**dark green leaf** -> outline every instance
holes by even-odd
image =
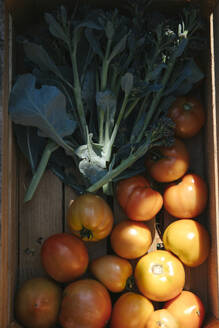
[[[56,87],[50,86],[44,86],[37,90],[35,86],[36,82],[36,78],[31,74],[24,74],[18,78],[11,92],[9,104],[9,111],[11,118],[15,123],[27,126],[34,126],[38,128],[40,135],[51,139],[61,146],[69,150],[69,148],[64,141],[63,137],[71,135],[74,131],[76,127],[76,121],[70,120],[66,112],[66,105],[65,96]]]
[[[113,24],[111,21],[108,21],[105,29],[105,32],[108,39],[111,40],[113,39],[113,36],[115,32]]]
[[[90,162],[86,159],[83,159],[79,164],[79,169],[83,176],[87,178],[90,183],[93,184],[103,177],[107,172],[106,170],[102,168],[97,165]]]
[[[97,107],[105,112],[108,110],[111,112],[115,113],[117,102],[116,96],[114,94],[111,90],[106,90],[102,92],[97,92],[96,97],[96,101]]]
[[[91,29],[86,29],[85,32],[86,37],[94,53],[98,55],[102,60],[104,56],[102,51],[100,43],[97,37],[96,37]]]
[[[45,20],[49,26],[49,30],[51,34],[57,38],[62,40],[63,41],[68,45],[69,43],[68,35],[66,33],[63,28],[55,18],[51,14],[47,13],[45,15]]]
[[[131,94],[130,93],[133,87],[134,79],[133,74],[132,74],[128,72],[129,73],[127,73],[122,77],[121,82],[121,87],[123,91],[127,94]]]
[[[187,38],[183,38],[182,42],[181,40],[177,50],[176,50],[174,54],[177,58],[178,57],[182,56],[183,53],[188,44],[188,40]]]
[[[110,61],[108,62],[113,61],[111,60],[125,50],[128,34],[126,34],[116,45],[113,50],[108,60]]]

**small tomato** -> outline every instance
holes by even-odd
[[[151,188],[149,182],[142,176],[136,176],[120,181],[117,186],[117,198],[120,205],[124,210],[126,214],[130,219],[138,221],[146,221],[151,219],[159,212],[162,207],[163,203],[163,199],[161,194],[157,191]]]
[[[86,241],[98,241],[107,237],[110,233],[112,229],[114,219],[112,211],[106,201],[102,198],[96,195],[92,194],[85,194],[75,199],[70,205],[68,210],[67,219],[71,232]]]
[[[145,328],[162,328],[160,327],[167,328],[179,328],[178,322],[177,321],[171,313],[164,309],[160,309],[162,310],[157,310],[153,312],[152,313],[146,323]],[[187,326],[183,327],[186,328]],[[190,328],[189,325],[188,327]]]
[[[165,303],[164,308],[166,309],[175,317],[179,324],[179,328],[183,328],[187,327],[192,328],[201,328],[204,319],[205,313],[205,309],[203,304],[201,300],[198,296],[193,293],[189,291],[182,291],[182,293],[175,298]]]
[[[176,135],[182,138],[188,138],[192,137],[197,134],[204,124],[205,120],[205,115],[202,103],[196,98],[191,96],[186,97],[178,97],[170,108],[168,112],[168,116],[172,119],[176,126],[175,129]]]
[[[151,150],[148,154],[146,158],[146,162],[145,163],[149,173],[156,181],[164,183],[174,181],[180,178],[185,174],[188,169],[189,165],[189,155],[185,145],[180,139],[176,139],[172,147],[159,147]]]
[[[92,261],[90,265],[90,269],[92,273],[95,277],[97,279],[101,282],[112,292],[120,292],[124,290],[127,284],[128,280],[133,274],[133,270],[131,264],[127,260],[114,255],[106,255],[96,259]]]
[[[206,206],[207,202],[208,193],[206,184],[204,180],[199,176],[195,174],[186,174],[178,184],[173,184],[168,187],[167,188],[164,193],[164,207],[168,213],[175,217],[180,218],[194,218],[201,214],[204,210]]]
[[[124,220],[115,226],[112,231],[110,238],[111,238],[111,245],[115,253],[120,256],[127,259],[135,259],[145,254],[149,249],[152,242],[152,237],[150,229],[144,223],[130,220]]]
[[[151,300],[161,302],[169,300],[181,293],[185,283],[185,271],[183,265],[179,260],[179,259],[167,251],[159,250],[151,252],[141,258],[138,262],[135,269],[135,278],[137,286],[141,293]]]
[[[194,267],[198,266],[204,262],[207,258],[209,254],[210,250],[210,238],[208,233],[204,226],[196,221],[189,219],[182,219],[173,222],[169,225],[164,232],[163,238],[163,242],[166,250],[168,250],[175,254],[184,264],[190,267]]]
[[[41,258],[43,266],[48,274],[55,280],[61,282],[70,282],[74,280],[80,276],[86,271],[88,264],[88,252],[84,242],[75,236],[65,233],[61,233],[50,236],[43,244],[41,250]]]
[[[139,294],[131,292],[128,292],[119,297],[119,298],[115,303],[112,312],[111,322],[110,327],[113,328],[145,328],[146,323],[150,315],[154,310],[153,304],[145,297]]]

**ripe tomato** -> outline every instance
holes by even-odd
[[[180,178],[185,174],[188,169],[189,165],[189,155],[185,145],[180,139],[176,139],[172,147],[159,147],[151,150],[148,154],[146,158],[146,162],[145,163],[149,173],[155,180],[163,183],[166,182],[171,182],[176,180]]]
[[[128,278],[132,277],[133,271],[132,266],[127,260],[114,255],[106,255],[92,261],[90,265],[90,269],[94,276],[108,288],[112,292],[120,292],[124,290],[126,286]]]
[[[168,116],[172,119],[176,126],[175,129],[176,135],[182,138],[189,138],[197,134],[204,124],[205,120],[205,115],[202,103],[195,97],[190,96],[188,97],[178,97],[170,108],[168,112]]]
[[[88,254],[87,249],[84,243],[78,238],[72,235],[65,233],[59,233],[61,234],[56,234],[48,238],[43,244],[41,250],[41,257],[43,266],[48,274],[55,280],[61,282],[70,282],[80,276],[86,271],[88,264]]]
[[[147,322],[146,323],[145,328],[158,328],[162,327],[167,328],[179,328],[179,326],[176,320],[167,310],[163,309],[159,310],[157,310],[151,313],[151,314]],[[186,328],[185,326],[184,328]]]
[[[163,236],[163,240],[165,249],[170,251],[176,255],[184,264],[190,267],[194,267],[198,266],[204,262],[207,258],[209,254],[210,250],[210,238],[208,233],[204,226],[196,221],[189,219],[183,219],[172,222],[166,229]]]
[[[57,322],[59,309],[60,308],[62,293],[60,287],[58,286],[52,281],[46,278],[34,278],[24,282],[20,289],[18,291],[15,298],[15,308],[16,318],[21,324],[27,328],[49,328],[54,327],[55,323]]]
[[[198,296],[193,293],[189,291],[182,291],[182,293],[175,298],[167,302],[164,306],[165,310],[166,309],[175,317],[179,324],[179,328],[183,328],[187,327],[192,328],[198,328],[202,327],[202,324],[204,319],[205,313],[205,309],[203,304],[201,300]]]
[[[112,312],[111,322],[110,327],[113,328],[145,328],[145,325],[150,315],[154,310],[153,304],[145,297],[139,294],[131,292],[128,292],[119,297],[119,298],[115,303]]]
[[[113,249],[116,254],[127,259],[135,259],[145,254],[148,250],[152,242],[152,236],[149,228],[144,223],[140,222],[136,222],[129,220],[124,220],[115,226],[111,234],[111,245]]]
[[[180,218],[192,218],[196,217],[201,214],[204,210],[206,206],[208,193],[206,184],[203,179],[199,176],[195,174],[188,174],[183,177],[181,182],[177,184],[170,185],[164,192],[164,206],[168,213],[175,217]]]
[[[169,251],[158,250],[149,253],[141,258],[138,262],[135,269],[135,277],[136,283],[141,293],[151,300],[161,302],[171,299],[180,294],[184,286],[185,282],[185,271],[182,263],[173,255]]]
[[[73,233],[81,238],[86,241],[98,241],[107,237],[110,233],[112,229],[113,223],[113,214],[109,206],[106,201],[102,198],[96,195],[92,194],[86,194],[81,196],[80,196],[70,204],[68,211],[67,218],[69,226],[72,232]]]
[[[118,183],[117,188],[117,198],[120,205],[124,210],[126,214],[130,219],[140,221],[144,221],[152,219],[160,210],[163,204],[163,199],[161,195],[158,191],[151,189],[148,181],[142,176],[137,176],[122,180]]]
[[[84,279],[72,283],[65,288],[62,302],[61,307],[59,318],[60,323],[63,328],[103,328],[107,323],[110,317],[112,308],[110,296],[106,288],[102,284],[95,280],[89,279]]]

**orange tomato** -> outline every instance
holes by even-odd
[[[117,186],[117,198],[120,205],[124,210],[126,214],[130,219],[140,221],[144,221],[152,219],[160,210],[163,204],[163,198],[159,192],[151,188],[149,182],[142,176],[136,176],[120,181]]]
[[[194,97],[190,96],[189,97],[183,96],[185,97],[178,97],[170,108],[168,112],[168,116],[172,119],[176,126],[175,127],[176,135],[183,138],[188,138],[192,137],[197,134],[204,124],[205,120],[205,115],[204,111],[203,106],[199,100]]]
[[[163,309],[159,310],[157,310],[152,313],[146,323],[145,328],[162,328],[160,327],[167,328],[179,328],[179,326],[176,320],[167,310]],[[183,328],[190,328],[189,326],[187,327],[186,326]]]
[[[189,291],[182,291],[182,293],[175,298],[167,302],[164,306],[164,308],[168,310],[177,320],[179,324],[179,328],[183,328],[187,327],[192,328],[198,328],[202,327],[202,324],[204,319],[205,313],[205,309],[203,304],[201,300],[198,296],[193,293]]]
[[[106,288],[102,284],[95,280],[91,279],[84,279],[72,283],[65,288],[63,296],[59,318],[60,323],[63,328],[103,328],[107,323],[110,317],[112,308],[110,296]]]
[[[202,213],[206,207],[208,194],[206,184],[204,180],[199,176],[195,174],[186,174],[182,179],[181,183],[171,185],[165,190],[164,195],[164,207],[168,213],[175,217],[180,218],[192,218],[196,217]]]
[[[47,273],[55,280],[61,282],[70,282],[74,280],[80,276],[86,271],[88,264],[88,252],[84,242],[75,236],[65,233],[61,233],[50,236],[43,244],[41,250],[41,258],[43,266]]]
[[[188,169],[189,165],[189,155],[185,145],[180,139],[176,139],[174,144],[170,147],[159,147],[151,150],[148,154],[146,158],[146,162],[145,163],[149,173],[156,181],[164,183],[165,182],[171,182],[176,180],[180,178],[185,174]]]
[[[106,238],[110,233],[112,229],[114,219],[112,211],[106,201],[102,198],[96,195],[92,194],[85,194],[75,199],[70,205],[68,210],[67,219],[71,232],[86,241],[97,241]]]
[[[126,286],[128,278],[132,277],[133,271],[132,266],[127,260],[114,255],[106,255],[96,259],[92,261],[90,265],[90,269],[92,273],[95,277],[97,279],[101,282],[112,292],[120,292],[124,290]]]
[[[154,310],[153,304],[145,297],[139,294],[131,292],[128,292],[119,297],[119,298],[115,303],[112,312],[111,322],[110,327],[113,328],[145,328],[145,325],[150,315]]]
[[[141,258],[138,262],[135,269],[135,278],[137,286],[141,293],[151,300],[161,302],[169,300],[173,298],[181,293],[185,283],[185,271],[182,263],[173,255],[170,252],[162,250],[158,250],[149,253]]]
[[[111,240],[111,245],[113,249],[116,254],[127,259],[135,259],[145,254],[148,250],[152,242],[152,236],[149,228],[144,223],[140,222],[136,222],[129,220],[124,220],[115,226],[110,236]]]
[[[173,222],[168,226],[164,232],[163,238],[163,242],[166,250],[168,250],[175,254],[184,264],[190,267],[194,267],[198,266],[204,262],[207,258],[209,254],[210,250],[210,238],[208,233],[204,226],[196,221],[189,219],[182,219]]]

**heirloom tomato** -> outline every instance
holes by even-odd
[[[149,249],[152,242],[152,237],[150,229],[142,222],[140,222],[129,220],[122,221],[113,228],[110,238],[111,238],[111,245],[113,249],[116,254],[127,259],[135,259],[145,254]]]
[[[112,292],[120,292],[124,290],[128,283],[129,279],[133,273],[132,265],[127,260],[114,255],[106,255],[96,259],[92,261],[90,265],[90,269],[92,273],[95,277],[97,279],[105,285],[106,288]]]
[[[186,174],[178,184],[173,184],[168,187],[167,188],[164,193],[164,207],[168,213],[175,217],[180,218],[194,218],[201,214],[204,210],[206,206],[208,194],[206,182],[199,176],[195,174]]]
[[[146,162],[145,163],[149,173],[156,181],[164,183],[174,181],[180,178],[187,172],[189,165],[189,155],[185,145],[180,139],[176,139],[174,143],[171,147],[159,147],[151,150],[148,154],[146,158]]]
[[[163,204],[163,199],[161,194],[157,191],[151,188],[149,182],[142,176],[135,176],[130,178],[122,180],[117,184],[117,198],[120,205],[123,209],[128,217],[133,220],[140,221],[144,221],[152,219],[160,210]]]
[[[185,271],[183,265],[180,260],[168,251],[160,250],[155,251],[151,252],[141,258],[138,262],[135,269],[135,280],[139,290],[144,295],[151,300],[155,301],[162,302],[169,300],[180,294],[183,289],[185,282]]]
[[[192,137],[197,134],[204,124],[205,120],[205,115],[203,106],[201,102],[196,98],[191,96],[178,97],[170,108],[168,112],[168,116],[172,119],[175,124],[175,129],[176,135],[182,138],[188,138]]]
[[[52,328],[56,323],[58,319],[58,315],[60,307],[61,302],[62,294],[61,288],[54,282],[46,278],[34,278],[24,282],[18,291],[15,298],[15,310],[16,318],[24,327],[29,328]]]
[[[61,233],[50,236],[43,244],[41,250],[41,257],[43,266],[47,273],[55,280],[61,282],[70,282],[74,280],[80,276],[86,271],[88,264],[88,254],[87,249],[83,241],[77,237],[66,233]]]
[[[187,327],[192,328],[201,328],[204,319],[205,313],[205,309],[203,304],[201,300],[198,296],[193,293],[189,291],[182,291],[182,293],[175,298],[165,303],[164,308],[166,309],[175,317],[178,322],[179,326],[179,328],[183,328]]]
[[[178,322],[177,321],[167,310],[163,309],[159,310],[157,310],[152,313],[149,318],[145,326],[145,328],[179,328]],[[191,328],[186,326],[185,326],[184,328]]]
[[[210,248],[210,238],[207,230],[201,224],[194,220],[188,219],[181,219],[173,222],[169,225],[164,232],[163,239],[164,246],[166,250],[170,251],[176,255],[184,264],[190,267],[194,267],[198,266],[204,262],[207,258],[209,254]]]
[[[150,315],[154,310],[153,304],[145,297],[139,294],[131,292],[128,292],[119,297],[115,303],[113,307],[110,328],[145,328],[146,323]]]
[[[112,306],[110,296],[106,288],[99,282],[95,280],[91,279],[84,279],[72,283],[65,288],[63,296],[59,318],[60,323],[63,328],[101,328],[105,327],[107,323],[110,318]]]
[[[70,204],[68,211],[67,218],[70,229],[72,233],[78,236],[82,239],[86,241],[98,241],[107,237],[110,233],[112,229],[114,219],[112,211],[107,203],[104,199],[99,196],[92,194],[85,194],[80,196]]]

